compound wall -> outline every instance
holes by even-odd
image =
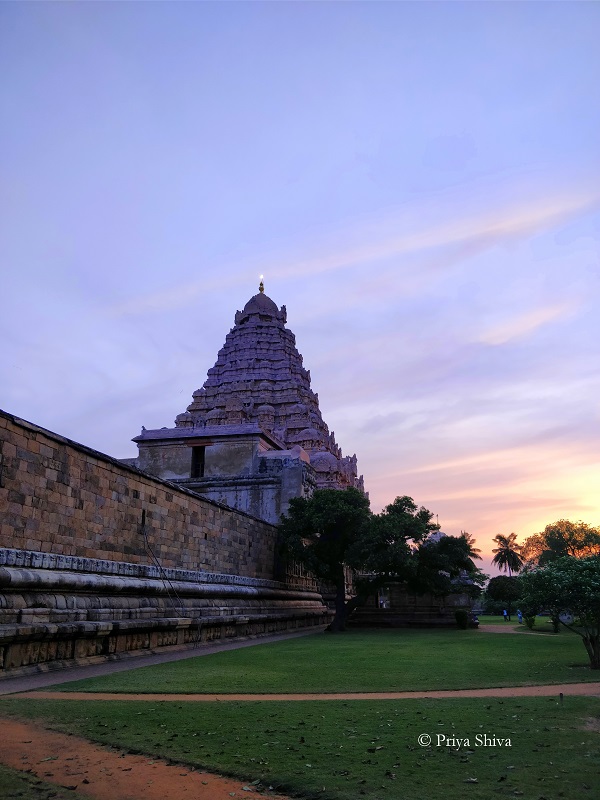
[[[242,575],[246,577],[273,579],[276,530],[274,526],[124,465],[119,461],[0,411],[0,546],[100,559],[119,560],[150,565],[156,558],[162,566]]]
[[[276,528],[270,524],[143,473],[112,458],[25,421],[0,411],[0,673],[34,665],[64,664],[96,657],[115,657],[120,653],[178,645],[183,646],[210,639],[262,634],[323,624],[331,618],[313,581],[296,568],[283,570],[276,565]]]

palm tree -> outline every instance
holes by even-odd
[[[475,547],[476,541],[472,535],[466,531],[461,531],[461,537],[465,539],[466,542],[469,547],[469,553],[470,557],[481,560],[481,555],[480,557],[481,550]]]
[[[500,534],[496,536],[493,540],[499,546],[492,551],[495,555],[491,562],[511,576],[512,572],[519,572],[523,564],[523,560],[520,554],[521,550],[521,546],[516,543],[516,534],[512,533],[507,536]]]

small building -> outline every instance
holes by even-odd
[[[430,593],[420,594],[409,591],[405,582],[390,580],[389,584],[371,597],[365,605],[356,609],[350,621],[351,626],[362,627],[412,627],[421,628],[456,627],[455,611],[466,610],[472,618],[471,601],[468,595],[460,591],[441,598]]]

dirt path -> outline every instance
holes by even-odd
[[[145,756],[126,754],[118,750],[99,746],[77,737],[48,730],[32,724],[4,719],[0,720],[2,734],[1,763],[18,770],[34,774],[44,781],[77,791],[96,800],[215,800],[248,797],[257,792],[257,787],[235,780]],[[286,797],[268,792],[260,794],[274,800],[290,800]]]
[[[514,623],[509,623],[507,624],[481,624],[478,626],[478,630],[488,633],[501,633],[524,635],[549,636],[555,636],[556,634],[550,632],[536,631],[532,631],[525,629],[525,626],[515,628]]]
[[[11,695],[16,698],[66,700],[107,700],[169,702],[224,702],[231,701],[240,702],[263,701],[350,700],[379,700],[421,698],[490,697],[536,696],[580,695],[600,696],[600,682],[560,684],[516,687],[505,687],[459,690],[384,692],[299,694],[138,694],[122,693],[46,691],[27,692]]]

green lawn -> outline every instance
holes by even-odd
[[[326,800],[483,800],[522,797],[526,800],[597,799],[600,764],[600,700],[593,698],[544,698],[373,701],[330,701],[219,703],[64,701],[30,701],[8,698],[0,700],[0,714],[47,720],[60,729],[97,741],[242,778],[249,784],[254,781],[307,798]],[[468,744],[444,741],[437,747],[437,735],[470,740]],[[486,746],[476,736],[511,740]],[[419,746],[418,735],[432,735],[432,746]]]
[[[497,616],[489,615],[479,615],[478,619],[481,625],[506,625],[507,628],[512,628],[516,630],[528,630],[524,622],[519,625],[516,613],[513,613],[510,622],[506,623],[501,615]],[[553,633],[552,623],[549,617],[537,615],[533,631],[538,632]],[[565,632],[566,629],[563,628],[560,633]]]
[[[6,800],[16,800],[20,798],[24,800],[84,800],[82,795],[71,790],[41,780],[32,775],[8,768],[0,764],[0,797]]]
[[[491,687],[600,680],[600,673],[591,671],[587,655],[579,637],[568,632],[555,636],[502,635],[474,630],[372,630],[350,632],[340,635],[319,634],[199,657],[61,685],[58,690],[127,692],[218,693],[397,691]]]
[[[506,626],[518,624],[518,620],[516,614],[513,614],[510,623],[504,622],[503,615],[478,615],[478,617],[480,624],[490,625],[491,624],[506,625]]]
[[[36,700],[7,697],[0,699],[0,714],[40,720],[57,729],[80,734],[91,740],[233,776],[305,798],[328,800],[482,800],[523,797],[527,800],[597,800],[600,763],[600,699],[592,698],[511,698],[382,701],[220,702],[214,703]],[[60,686],[65,690],[172,692],[314,692],[445,689],[600,679],[589,668],[582,642],[573,634],[534,637],[466,631],[395,631],[356,631],[334,636],[319,634],[210,655]],[[2,797],[46,798],[42,793],[2,793]],[[432,745],[419,746],[419,734],[432,736]]]

